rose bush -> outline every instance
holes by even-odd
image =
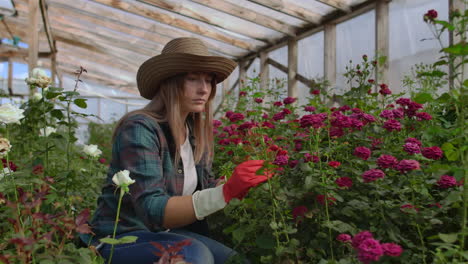
[[[259,78],[250,79],[240,91],[238,97],[226,100],[224,111],[214,123],[217,144],[214,170],[217,175],[229,175],[236,164],[248,159],[262,159],[270,162],[264,169],[275,170],[276,176],[253,190],[241,201],[232,202],[211,224],[221,234],[218,239],[227,243],[256,263],[372,263],[463,263],[468,261],[465,249],[467,214],[466,174],[465,167],[467,146],[463,112],[466,108],[459,95],[466,94],[466,80],[462,79],[451,91],[434,96],[428,93],[440,90],[445,83],[442,79],[447,77],[439,67],[443,62],[436,62],[433,67],[422,68],[431,70],[420,73],[407,83],[410,93],[397,95],[387,84],[378,84],[371,78],[380,59],[370,61],[366,55],[360,64],[348,66],[346,75],[351,88],[344,95],[332,97],[341,103],[333,106],[325,82],[316,81],[316,87],[311,87],[307,105],[298,105],[295,98],[280,96],[285,94],[282,81],[273,82],[274,91],[264,91],[259,88]],[[437,20],[432,11],[424,16],[431,25],[448,25]],[[418,78],[430,80],[431,88],[417,88]]]

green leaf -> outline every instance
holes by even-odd
[[[457,241],[457,235],[456,233],[448,234],[439,233],[439,235],[438,233],[440,239],[445,242],[448,243],[452,244],[453,243]]]
[[[63,92],[63,94],[70,97],[76,95],[81,95],[77,92],[71,91],[65,91],[67,92]]]
[[[436,66],[444,65],[448,64],[447,61],[443,60],[439,60],[441,61],[438,61],[432,65]]]
[[[80,98],[81,99],[75,99],[74,101],[75,105],[76,105],[81,108],[87,108],[86,100],[88,99],[84,99]]]
[[[51,111],[51,115],[56,118],[60,120],[61,120],[65,117],[64,116],[61,110],[59,109],[55,109]]]
[[[414,101],[418,103],[423,104],[427,102],[433,101],[433,98],[431,94],[427,93],[418,93],[413,99]]]
[[[466,79],[465,81],[464,79],[463,85],[466,87],[468,87],[468,79]]]
[[[448,22],[440,20],[434,20],[434,21],[435,24],[439,24],[443,26],[443,27],[448,29],[449,31],[453,31],[455,29],[454,25],[453,25]]]
[[[458,160],[459,152],[457,148],[452,144],[448,142],[445,142],[441,147],[442,151],[443,149],[444,154],[449,161],[454,161]]]
[[[274,237],[268,234],[264,234],[257,237],[255,242],[259,248],[266,249],[273,249],[275,246],[275,242],[274,244],[275,239]]]
[[[451,54],[458,55],[468,55],[468,45],[464,43],[458,43],[456,44],[443,49],[443,51]]]
[[[245,229],[241,227],[242,228],[239,228],[235,230],[234,230],[232,234],[234,239],[236,242],[240,242],[244,239],[245,235]]]
[[[462,201],[462,196],[460,192],[458,191],[453,191],[449,193],[447,197],[443,200],[444,204],[448,204],[449,205],[457,202]]]
[[[118,239],[120,245],[121,244],[134,243],[138,238],[137,236],[126,236],[122,237]]]
[[[115,245],[119,244],[119,240],[118,239],[108,238],[101,238],[99,241],[103,243],[109,244],[111,245]]]
[[[51,99],[56,97],[62,93],[58,92],[52,92],[48,91],[47,93],[46,91],[46,97],[47,99]]]
[[[341,233],[354,233],[354,228],[350,225],[346,223],[339,220],[335,220],[333,221],[328,221],[324,222],[324,226],[335,230]]]

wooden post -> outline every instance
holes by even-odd
[[[375,30],[376,56],[382,56],[386,57],[384,65],[378,65],[376,73],[376,83],[388,83],[389,56],[389,17],[389,7],[388,0],[378,0],[376,4],[376,16],[375,14],[376,23]]]
[[[229,83],[230,78],[229,77],[225,79],[222,84],[222,98],[227,96],[230,88],[230,81]]]
[[[297,56],[298,52],[297,45],[297,40],[293,38],[290,38],[288,42],[288,96],[291,97],[297,98],[297,80],[296,78],[298,66],[298,60]]]
[[[267,62],[268,57],[268,53],[266,52],[261,52],[260,55],[260,87],[262,91],[266,91],[269,87],[269,66]]]
[[[29,76],[31,76],[32,71],[37,65],[38,57],[39,35],[39,0],[29,0],[29,28],[28,64]]]
[[[51,74],[52,84],[53,82],[55,86],[55,79],[57,70],[56,63],[56,53],[52,53],[51,58]]]
[[[243,61],[239,61],[239,89],[240,89],[245,85],[246,79],[246,61],[242,60]]]
[[[467,9],[467,5],[462,1],[464,0],[449,0],[449,18],[451,13],[456,10],[457,10],[462,14]],[[457,43],[461,41],[461,36],[453,34],[453,31],[449,31],[449,45],[452,45]],[[449,67],[449,89],[453,89],[455,84],[453,79],[454,71],[453,67]],[[463,83],[464,79],[468,78],[468,67],[465,63],[462,67],[461,65],[462,73],[462,81]],[[460,60],[457,60],[453,63],[456,64],[460,63]],[[466,32],[462,33],[466,36]]]
[[[324,73],[325,79],[330,83],[330,88],[334,88],[336,85],[336,24],[328,24],[324,26]],[[330,91],[325,91],[328,92]]]
[[[12,96],[13,94],[12,85],[13,87],[13,67],[12,58],[8,58],[8,86],[9,95]]]

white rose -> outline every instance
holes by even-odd
[[[17,107],[8,103],[0,106],[0,122],[2,122],[6,124],[15,123],[19,123],[19,119],[25,118],[23,114],[24,110]]]
[[[92,145],[85,145],[83,148],[83,152],[88,155],[92,157],[97,157],[102,154],[102,151],[98,149],[97,145],[96,145],[90,144]]]
[[[48,137],[51,133],[55,133],[56,131],[56,129],[52,127],[49,127],[49,126],[45,128],[45,133],[44,135],[44,131],[43,127],[41,130],[40,128],[40,135],[43,136]]]
[[[29,85],[33,85],[38,86],[44,88],[50,85],[51,81],[51,78],[48,77],[44,70],[43,70],[39,68],[34,68],[31,73],[31,75],[30,77],[25,79],[26,83]]]
[[[12,173],[12,172],[7,166],[5,169],[4,167],[2,171],[0,171],[0,180],[2,180],[5,176],[6,175]]]
[[[118,186],[123,186],[123,185],[127,186],[136,182],[132,179],[129,176],[130,172],[127,170],[123,170],[118,172],[113,176],[112,181]]]
[[[0,157],[2,157],[6,155],[10,150],[11,149],[11,145],[8,139],[4,138],[0,138]]]
[[[35,102],[39,101],[43,98],[41,93],[37,92],[35,93],[31,96],[31,100]]]
[[[43,69],[38,68],[34,68],[31,73],[31,76],[34,78],[48,77],[46,73]]]

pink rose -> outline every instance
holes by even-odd
[[[456,179],[452,176],[446,175],[442,175],[437,182],[438,187],[442,189],[445,189],[456,186],[457,184],[457,183]]]
[[[367,160],[371,155],[371,150],[365,147],[361,146],[360,147],[356,147],[353,154],[355,156],[364,159],[362,160]]]
[[[442,158],[443,156],[443,152],[439,147],[435,146],[431,147],[427,147],[422,149],[422,155],[427,158],[430,159],[437,160]]]
[[[362,177],[365,183],[371,182],[375,181],[380,178],[384,178],[385,177],[385,173],[382,170],[378,169],[372,169],[367,171],[362,174]]]
[[[396,257],[400,256],[403,251],[403,250],[400,245],[392,243],[383,243],[381,245],[385,255]]]
[[[340,177],[336,179],[335,182],[339,187],[346,188],[351,188],[353,183],[352,179],[349,177]]]
[[[392,168],[398,164],[398,161],[394,156],[390,155],[384,155],[386,154],[382,155],[377,159],[377,165],[381,168]]]
[[[351,242],[351,236],[348,234],[346,234],[342,233],[344,234],[339,234],[336,238],[336,240],[344,243]]]

